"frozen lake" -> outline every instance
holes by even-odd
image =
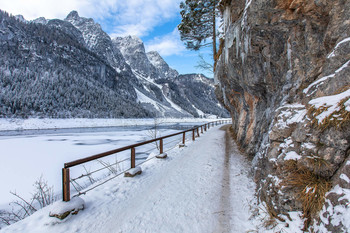
[[[0,208],[7,208],[9,202],[15,200],[14,196],[10,194],[10,191],[14,191],[25,198],[29,198],[33,190],[33,185],[41,176],[48,181],[49,185],[54,187],[55,193],[61,194],[61,173],[64,163],[139,142],[151,139],[150,130],[153,126],[140,126],[131,126],[121,127],[78,128],[62,129],[5,131],[0,131],[0,143],[1,151],[0,176],[2,177],[0,195]],[[196,125],[204,124],[204,122],[197,122],[195,123],[168,123],[159,126],[159,136],[163,136],[190,128]],[[155,145],[150,144],[136,149],[137,161],[144,161],[152,151],[156,153]],[[104,162],[113,162],[122,160],[130,157],[130,151],[126,151],[108,157]],[[169,148],[177,143],[181,141],[181,135],[176,139],[172,138],[164,142]],[[101,165],[101,163],[91,162],[85,165],[84,170],[90,171]],[[82,167],[78,168],[73,167],[71,171],[71,176],[76,177],[83,173]],[[128,168],[130,161],[126,161],[118,165],[119,169]]]

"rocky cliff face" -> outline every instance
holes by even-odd
[[[168,78],[170,79],[178,76],[179,74],[178,72],[170,67],[169,66],[160,55],[158,52],[154,51],[151,51],[147,53],[147,56],[152,65],[156,68],[157,72],[160,74],[160,78]]]
[[[142,40],[137,37],[133,36],[128,36],[126,37],[118,37],[113,39],[114,46],[119,49],[126,60],[126,62],[130,65],[134,72],[144,77],[149,77],[153,79],[157,78],[157,72],[154,66],[150,62],[147,57],[145,50],[144,44],[143,44]]]
[[[333,231],[343,231],[350,227],[344,216],[349,213],[350,163],[350,123],[350,2],[345,0],[328,1],[324,0],[307,1],[303,0],[246,0],[231,1],[221,1],[221,9],[223,14],[225,38],[220,47],[221,55],[216,66],[215,78],[217,85],[216,94],[230,112],[233,120],[232,124],[237,142],[242,150],[254,158],[254,171],[260,200],[266,203],[272,213],[287,215],[288,211],[301,210],[305,219],[305,229],[313,225],[314,229],[327,229]]]

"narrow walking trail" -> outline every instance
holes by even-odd
[[[249,174],[251,170],[251,163],[238,149],[236,144],[232,138],[229,125],[226,125],[220,128],[225,131],[225,155],[223,167],[221,201],[220,206],[222,210],[219,213],[219,227],[213,232],[220,232],[224,233],[235,232],[245,232],[254,231],[256,223],[249,220],[252,216],[251,210],[255,207],[255,200],[254,196],[255,192],[255,184]]]
[[[82,196],[86,205],[85,209],[78,214],[62,221],[47,217],[51,207],[45,208],[24,220],[2,230],[1,232],[89,232],[163,232],[187,232],[191,233],[220,232],[246,232],[255,229],[253,222],[248,219],[251,215],[250,204],[254,202],[255,183],[249,176],[250,165],[244,156],[240,153],[227,133],[228,127],[217,126],[202,135],[194,142],[190,142],[183,148],[174,149],[168,153],[168,158],[164,160],[153,160],[142,165],[143,174],[134,178],[119,177]]]

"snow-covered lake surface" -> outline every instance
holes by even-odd
[[[64,163],[139,142],[151,139],[150,130],[154,125],[154,119],[130,120],[122,120],[113,122],[104,120],[93,120],[94,124],[78,120],[74,123],[73,119],[66,122],[60,120],[56,120],[41,119],[30,119],[26,121],[12,121],[1,119],[0,143],[1,151],[0,176],[2,177],[0,195],[0,209],[4,208],[8,208],[8,203],[16,199],[9,191],[16,192],[24,198],[29,198],[33,190],[33,184],[42,176],[44,180],[47,180],[49,185],[54,187],[55,193],[60,194],[61,190],[61,173]],[[206,122],[199,119],[196,120],[192,119],[192,122],[185,120],[176,122],[172,120],[168,122],[164,120],[159,123],[159,136],[163,136],[201,124]],[[150,152],[146,153],[139,153],[156,147],[154,145],[150,145],[136,149],[137,157],[139,161],[146,159]],[[110,160],[115,161],[130,157],[130,151],[126,151],[109,157],[106,161]],[[102,164],[86,163],[85,168],[89,171]],[[79,169],[72,169],[71,176],[79,176],[82,172],[82,168]],[[126,161],[118,166],[129,166],[130,162]],[[38,126],[41,120],[42,125]],[[86,126],[94,126],[93,128]]]

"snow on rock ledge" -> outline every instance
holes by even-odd
[[[134,176],[142,174],[142,170],[141,167],[135,167],[137,168],[133,168],[128,171],[127,170],[124,174],[124,177],[134,177]]]
[[[167,158],[167,153],[161,153],[163,154],[156,155],[156,158],[160,159],[164,159]]]
[[[49,214],[50,217],[55,217],[62,220],[69,216],[70,214],[74,215],[78,214],[79,211],[84,209],[85,205],[85,203],[83,199],[79,197],[74,197],[68,202],[60,201],[56,202],[52,205],[51,210]]]

